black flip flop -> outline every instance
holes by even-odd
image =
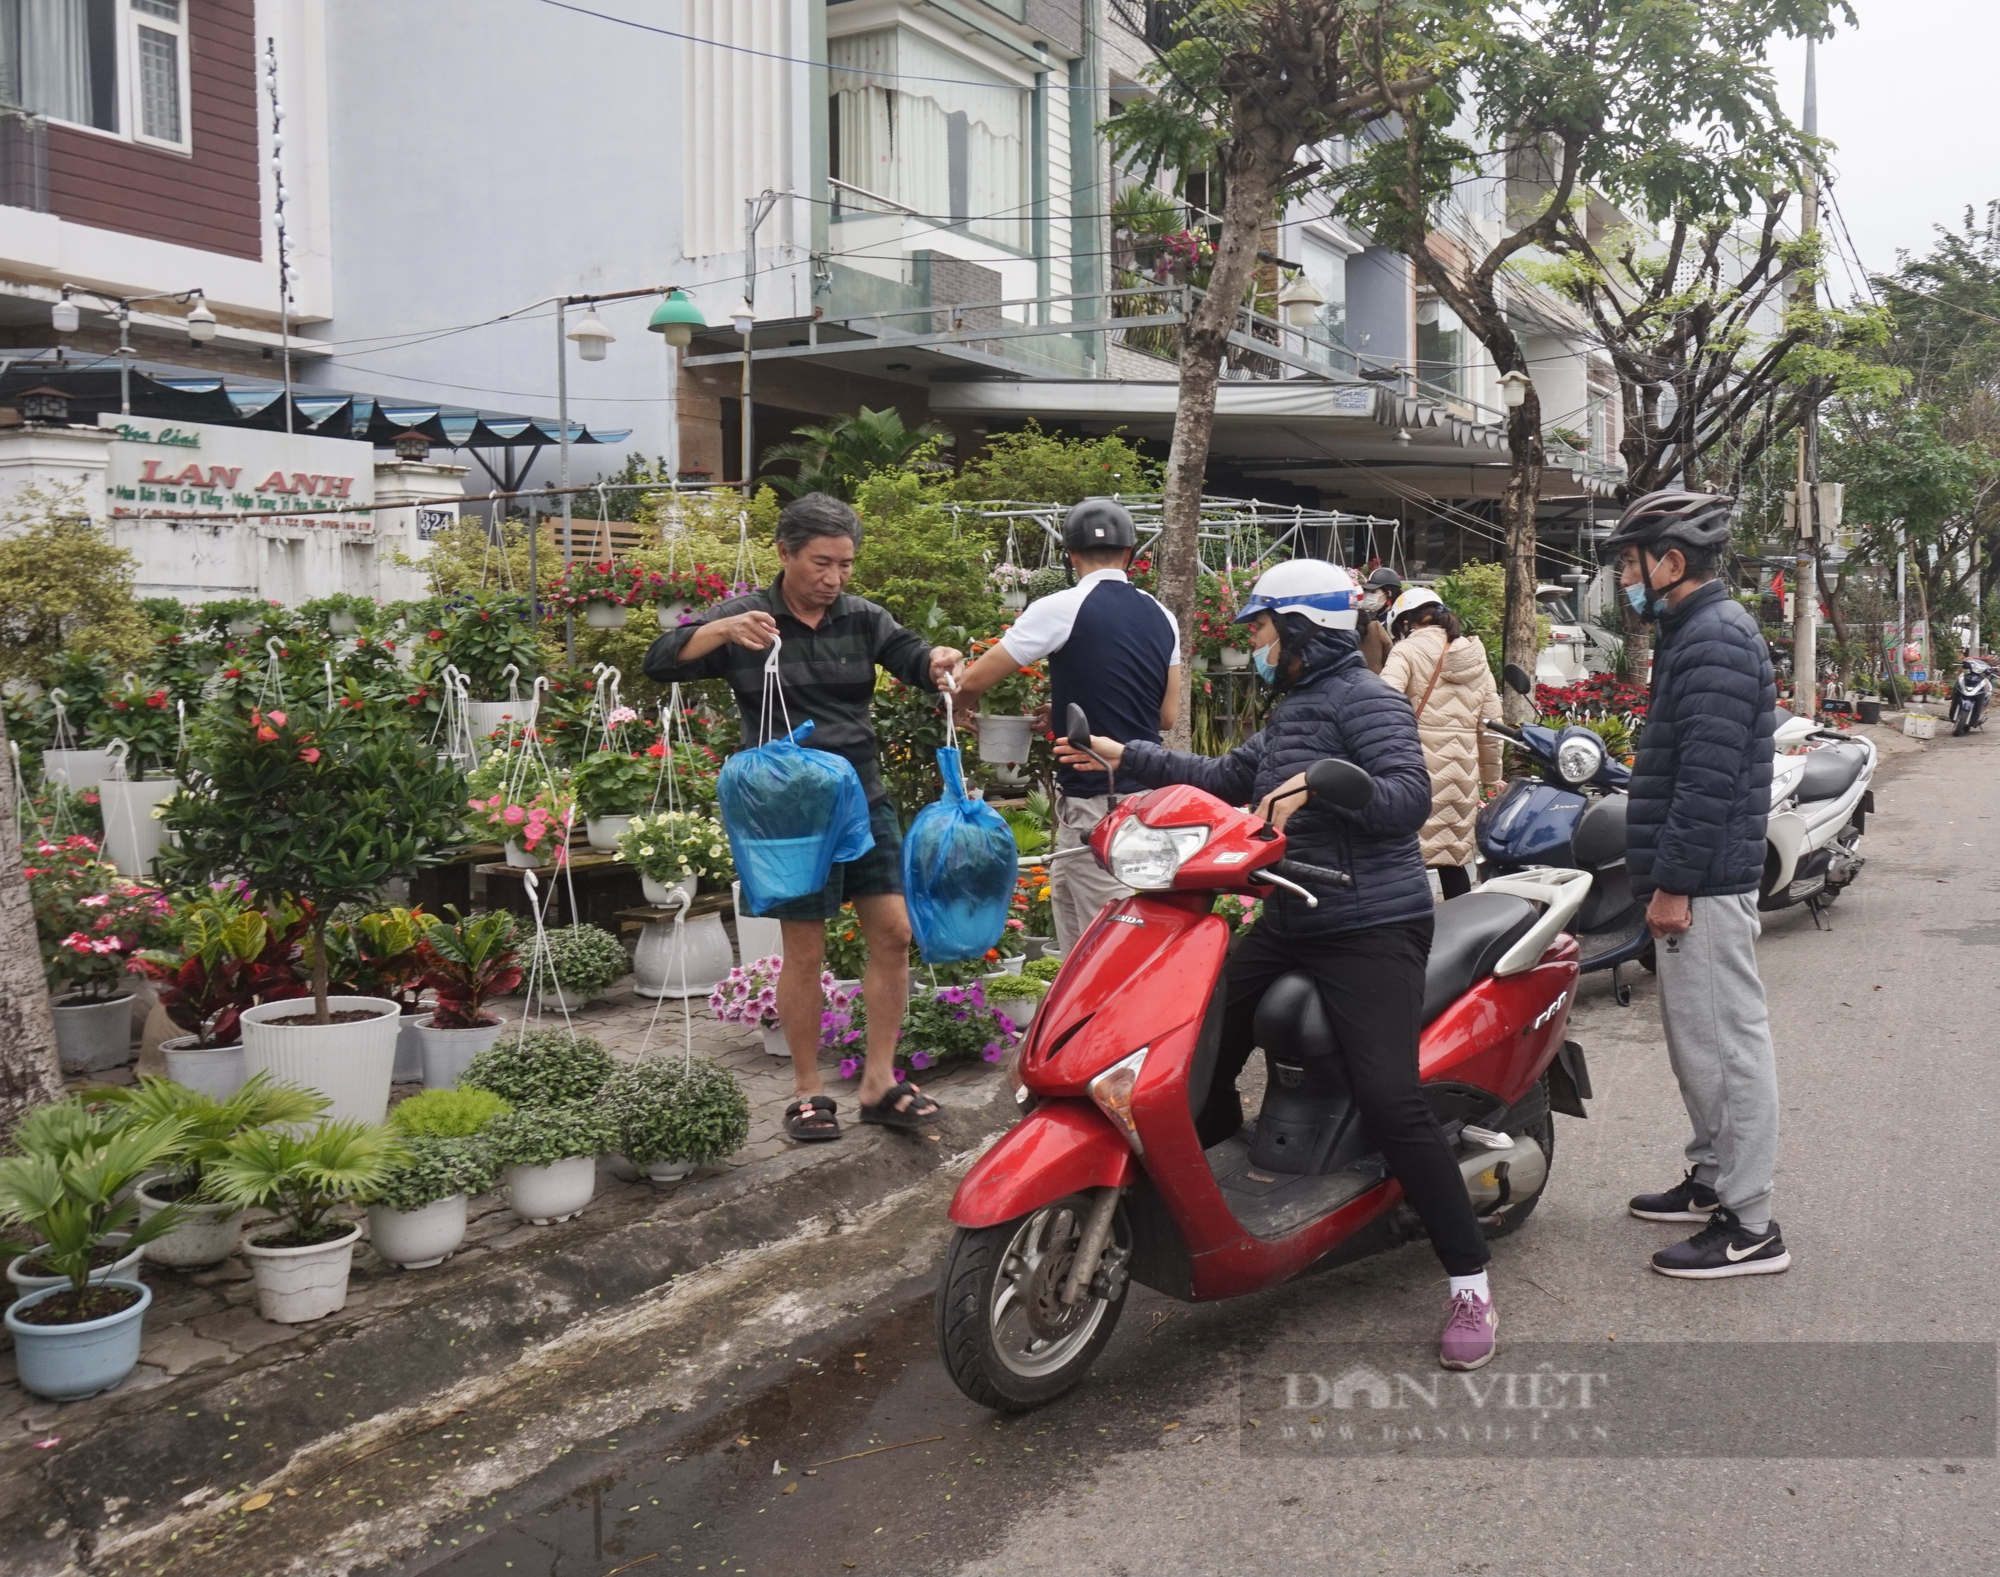
[[[836,1140],[842,1135],[836,1116],[837,1104],[831,1097],[821,1094],[807,1097],[798,1097],[788,1104],[784,1124],[786,1135],[795,1142],[812,1143]]]
[[[877,1103],[860,1105],[860,1122],[905,1130],[913,1130],[940,1117],[943,1110],[938,1102],[907,1082],[897,1082]],[[912,1098],[908,1108],[898,1109],[897,1103],[907,1096]],[[928,1110],[918,1110],[925,1105]]]

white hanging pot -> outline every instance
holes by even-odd
[[[173,797],[182,787],[175,778],[136,781],[106,780],[99,785],[100,805],[105,830],[104,853],[120,874],[133,879],[151,878],[153,861],[167,842],[167,827],[153,815],[154,809]]]
[[[358,630],[358,619],[352,611],[342,609],[331,611],[328,615],[328,626],[330,633],[336,636],[351,636]]]
[[[775,1058],[790,1059],[791,1053],[782,1024],[777,1026],[760,1026],[760,1033],[764,1050],[767,1055]]]
[[[779,920],[747,914],[743,907],[741,881],[732,881],[732,899],[736,920],[736,933],[742,958],[745,964],[768,957],[783,957],[782,924]]]
[[[1251,655],[1247,650],[1233,646],[1226,646],[1220,649],[1220,665],[1224,671],[1242,671],[1251,665]]]
[[[226,1101],[249,1077],[243,1045],[204,1047],[198,1045],[198,1036],[188,1035],[161,1042],[159,1048],[167,1064],[167,1077],[173,1082],[219,1101]]]
[[[615,852],[620,838],[629,827],[633,819],[633,812],[586,817],[587,840],[591,848],[603,852]]]
[[[642,892],[648,902],[657,906],[678,907],[677,893],[684,893],[691,903],[696,895],[698,886],[698,878],[693,876],[684,877],[671,884],[665,884],[642,873],[641,878]]]
[[[540,869],[549,863],[541,849],[549,846],[546,838],[541,847],[532,852],[526,849],[515,839],[509,839],[505,844],[505,861],[509,866],[524,869]]]
[[[247,637],[255,633],[260,627],[258,619],[246,617],[237,617],[229,620],[225,626],[227,634],[239,638]]]
[[[1033,718],[1026,716],[987,716],[981,717],[979,729],[979,756],[981,761],[993,765],[1014,765],[1028,761]]]
[[[43,752],[43,777],[46,783],[63,783],[73,794],[98,789],[111,770],[113,751],[98,749],[50,749]]]
[[[468,701],[464,703],[467,719],[474,738],[481,741],[510,720],[524,725],[532,721],[534,714],[534,704],[531,699],[500,701]]]
[[[663,631],[672,631],[678,628],[690,611],[690,605],[684,601],[656,603],[655,609],[658,626]]]
[[[111,998],[70,1003],[59,1002],[53,1007],[60,1067],[65,1074],[102,1072],[121,1066],[130,1059],[132,1032],[132,995],[124,993]]]
[[[604,600],[590,600],[585,604],[584,614],[586,624],[591,628],[614,629],[623,627],[627,621],[628,611],[624,605]]]
[[[398,1211],[376,1204],[369,1208],[369,1237],[374,1248],[383,1260],[405,1269],[427,1268],[440,1264],[462,1245],[467,1229],[467,1196],[459,1194],[412,1211]]]
[[[1208,671],[1210,666],[1209,659],[1205,654],[1196,653],[1191,656],[1189,661],[1192,672],[1203,673]]]
[[[1019,766],[1010,764],[998,764],[993,767],[994,780],[997,785],[1005,787],[1018,787],[1026,785],[1029,780],[1026,774]]]
[[[1015,586],[1004,592],[1002,598],[1003,605],[1007,610],[1018,611],[1025,609],[1028,601],[1025,590]]]
[[[495,1014],[492,1024],[460,1028],[447,1028],[434,1025],[432,1014],[417,1017],[414,1027],[420,1043],[422,1080],[426,1089],[454,1088],[474,1056],[492,1046],[506,1027],[507,1020]]]
[[[260,1004],[244,1011],[241,1021],[246,1067],[249,1073],[267,1072],[275,1083],[293,1082],[322,1093],[331,1102],[325,1116],[380,1123],[386,1115],[401,1017],[399,1005],[389,998],[338,995],[327,998],[330,1013],[366,1011],[366,1019],[323,1025],[312,1023],[313,1003],[310,997]]]
[[[301,1247],[262,1246],[251,1236],[241,1247],[251,1266],[260,1316],[273,1323],[294,1324],[318,1319],[344,1308],[354,1247],[361,1235],[359,1224],[349,1224],[342,1235],[328,1242]]]
[[[650,997],[701,997],[710,994],[736,961],[721,915],[709,914],[682,921],[655,920],[645,923],[634,953],[635,994]]]
[[[179,1269],[192,1269],[218,1264],[236,1252],[246,1211],[225,1204],[179,1201],[185,1213],[180,1225],[145,1246],[142,1252],[146,1261]],[[137,1187],[139,1219],[143,1223],[172,1202],[155,1196],[150,1190],[159,1180],[151,1178]]]
[[[569,1157],[543,1166],[510,1166],[503,1171],[502,1184],[508,1191],[512,1210],[533,1225],[551,1224],[579,1215],[594,1197],[596,1182],[596,1156]]]

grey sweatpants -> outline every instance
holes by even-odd
[[[1050,871],[1051,901],[1058,947],[1065,955],[1089,926],[1103,906],[1130,896],[1133,890],[1112,878],[1089,854],[1079,854],[1052,861]],[[1113,804],[1109,796],[1079,797],[1059,795],[1056,805],[1056,844],[1058,850],[1083,846]]]
[[[1662,1022],[1670,1059],[1693,1129],[1685,1153],[1698,1181],[1714,1188],[1722,1204],[1752,1225],[1769,1219],[1779,1123],[1775,1056],[1755,949],[1761,927],[1754,893],[1692,898],[1692,925],[1685,934],[1660,941],[1656,948]]]

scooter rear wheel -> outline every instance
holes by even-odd
[[[1079,1193],[992,1228],[957,1230],[943,1260],[936,1302],[938,1337],[946,1368],[963,1393],[979,1405],[1006,1412],[1026,1412],[1060,1397],[1083,1379],[1110,1338],[1120,1317],[1128,1283],[1122,1282],[1113,1298],[1086,1297],[1078,1305],[1062,1305],[1059,1295],[1079,1245],[1090,1200]]]

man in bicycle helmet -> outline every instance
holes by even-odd
[[[1403,593],[1404,584],[1397,572],[1385,565],[1374,570],[1362,584],[1357,627],[1358,647],[1369,670],[1380,674],[1393,646],[1391,627],[1392,607]]]
[[[1648,902],[1647,919],[1655,939],[1662,1022],[1671,1064],[1691,1120],[1686,1175],[1673,1189],[1633,1197],[1630,1214],[1645,1220],[1704,1223],[1695,1237],[1652,1255],[1654,1269],[1679,1278],[1708,1279],[1783,1272],[1791,1260],[1770,1209],[1778,1132],[1778,1092],[1766,1002],[1757,967],[1758,910],[1773,767],[1776,691],[1766,643],[1756,624],[1718,575],[1736,511],[1731,498],[1665,489],[1632,502],[1603,546],[1617,557],[1621,586],[1635,613],[1657,626],[1651,692],[1629,791],[1627,867],[1635,896]]]

